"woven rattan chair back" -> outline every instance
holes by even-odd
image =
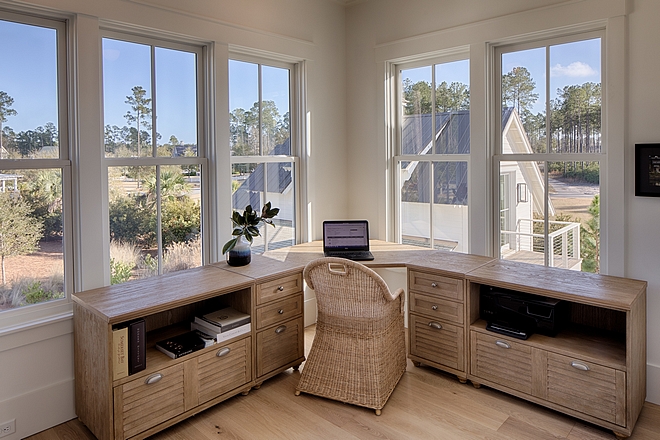
[[[303,275],[308,286],[315,290],[318,310],[316,333],[308,358],[304,365],[296,393],[303,392],[374,409],[378,415],[406,369],[404,328],[403,323],[403,289],[398,289],[393,295],[384,281],[377,273],[358,262],[336,258],[321,258],[311,262],[305,267]]]

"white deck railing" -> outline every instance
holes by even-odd
[[[580,259],[580,224],[572,222],[550,221],[549,224],[551,230],[553,225],[560,225],[560,228],[548,234],[548,242],[551,243],[551,250],[548,254],[548,265],[551,267],[569,267],[569,259]],[[517,223],[515,231],[501,231],[503,242],[507,244],[512,252],[523,251],[527,251],[541,254],[545,254],[545,246],[544,235],[541,233],[534,233],[534,224],[539,224],[543,225],[544,220],[526,219],[519,219]]]

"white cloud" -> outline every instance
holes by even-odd
[[[599,74],[592,67],[587,64],[578,61],[572,63],[567,66],[562,66],[560,63],[550,68],[550,72],[552,77],[564,76],[573,77],[585,77]]]

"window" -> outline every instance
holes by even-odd
[[[36,319],[41,310],[64,306],[66,294],[72,291],[69,260],[71,254],[64,249],[69,249],[71,172],[67,127],[66,64],[65,22],[3,13],[0,19],[0,37],[3,59],[12,61],[3,63],[0,73],[0,256],[1,263],[0,308],[4,317],[27,313],[26,306],[41,305],[30,309]]]
[[[280,208],[278,216],[273,219],[274,228],[266,225],[260,225],[260,236],[254,239],[252,250],[258,253],[295,244],[297,240],[296,219],[298,211],[296,189],[298,160],[295,138],[291,133],[295,133],[296,110],[291,106],[295,71],[294,65],[271,62],[267,64],[252,60],[230,59],[229,64],[229,89],[230,135],[232,174],[232,209],[242,212],[248,204],[259,213],[265,203],[270,201],[272,207]]]
[[[108,204],[110,235],[111,284],[115,284],[134,279],[200,266],[202,262],[202,223],[206,165],[202,131],[203,110],[203,51],[200,47],[136,38],[107,32],[102,40],[103,58],[104,137],[105,159],[108,176]]]
[[[431,64],[426,62],[421,65],[409,64],[397,66],[399,97],[399,116],[398,151],[395,157],[397,173],[397,241],[417,246],[468,252],[468,177],[470,146],[470,111],[469,60],[458,60]]]
[[[496,48],[496,70],[499,76],[495,89],[497,106],[502,111],[492,116],[500,129],[495,157],[496,168],[499,172],[499,254],[501,258],[554,267],[594,272],[599,272],[600,233],[599,229],[600,171],[602,140],[601,132],[602,90],[601,72],[603,39],[598,32],[531,44],[521,44]]]

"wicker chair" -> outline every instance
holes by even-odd
[[[406,358],[403,313],[403,289],[399,289],[392,294],[382,278],[374,271],[359,263],[339,258],[320,258],[307,264],[303,273],[305,281],[316,293],[318,312],[315,337],[308,357],[304,365],[295,394],[303,392],[373,409],[378,416],[406,369]]]

